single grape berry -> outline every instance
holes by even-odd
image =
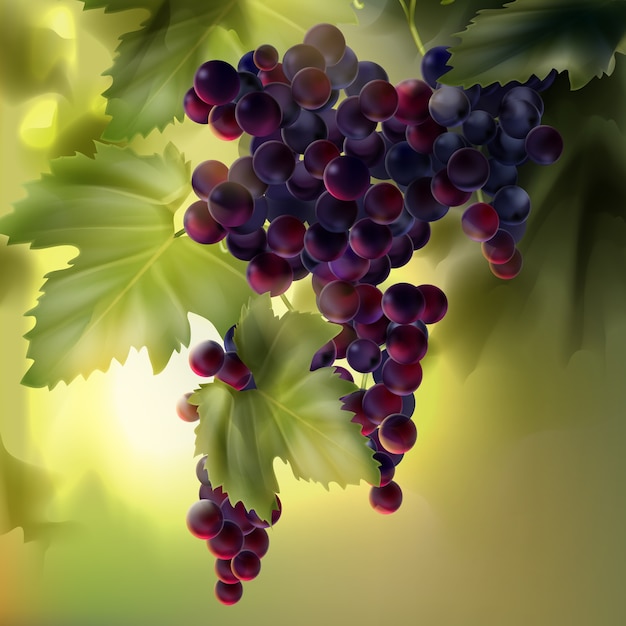
[[[188,511],[186,520],[189,531],[195,536],[201,539],[210,540],[217,536],[221,531],[223,527],[224,521],[222,512],[219,506],[210,500],[199,500],[192,505]]]
[[[382,514],[390,514],[398,510],[402,502],[402,491],[398,484],[393,481],[391,481],[382,487],[372,487],[370,490],[369,500],[371,505],[374,510]]]
[[[192,395],[190,392],[183,395],[178,401],[176,405],[176,410],[180,419],[186,422],[194,422],[199,420],[198,409],[196,405],[190,404],[188,400]]]
[[[207,340],[195,346],[189,353],[189,363],[192,370],[199,376],[208,377],[216,375],[220,370],[224,362],[224,350],[220,344],[212,340]]]
[[[240,581],[230,584],[228,584],[221,580],[218,580],[215,586],[215,595],[220,602],[225,605],[232,605],[237,603],[241,599],[243,592],[243,586]]]
[[[386,417],[381,424],[378,432],[380,441],[384,448],[388,451],[395,454],[403,454],[410,450],[415,444],[417,437],[417,430],[414,423],[411,418],[401,413],[396,413]]]

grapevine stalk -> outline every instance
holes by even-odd
[[[415,23],[415,18],[416,0],[410,0],[408,7],[405,0],[399,0],[401,6],[406,17],[411,35],[420,54],[424,56],[426,51],[418,32]]]

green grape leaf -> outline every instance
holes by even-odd
[[[480,10],[463,32],[456,34],[462,41],[450,49],[452,54],[449,64],[454,68],[442,77],[443,83],[468,87],[475,84],[486,85],[496,82],[504,83],[515,80],[524,82],[534,74],[542,80],[552,69],[568,72],[571,89],[576,90],[586,85],[593,77],[611,73],[615,61],[614,56],[626,32],[626,0],[611,0],[600,2],[592,0],[515,0],[500,8]]]
[[[311,358],[316,351],[340,332],[340,328],[311,313],[288,312],[280,318],[273,315],[269,296],[261,296],[243,309],[234,337],[239,356],[252,372],[257,388],[239,392],[219,381],[203,385],[190,397],[190,402],[199,406],[200,422],[196,429],[196,454],[207,454],[206,468],[213,486],[221,486],[233,503],[241,500],[247,509],[253,509],[264,519],[269,520],[279,487],[273,468],[273,461],[277,457],[289,463],[296,478],[319,482],[327,487],[331,481],[343,487],[364,480],[377,485],[380,478],[372,450],[368,447],[358,424],[350,422],[351,414],[341,408],[340,398],[356,390],[355,385],[342,379],[329,367],[310,371]]]
[[[77,247],[80,254],[70,262],[70,268],[49,272],[37,306],[26,314],[36,317],[36,325],[25,335],[30,341],[28,355],[34,362],[22,382],[30,387],[54,386],[60,381],[69,382],[79,374],[87,375],[97,369],[106,371],[112,359],[124,362],[131,347],[146,346],[155,373],[162,370],[173,353],[191,340],[187,313],[192,312],[210,319],[219,332],[224,333],[236,318],[250,294],[244,272],[245,264],[220,251],[219,246],[201,246],[185,236],[174,237],[173,215],[189,193],[189,165],[173,145],[169,144],[162,155],[141,156],[130,150],[110,145],[100,145],[94,160],[82,155],[60,158],[51,162],[51,173],[27,185],[28,197],[16,203],[14,211],[0,219],[0,232],[8,235],[10,244],[30,242],[33,248],[68,245]]]
[[[200,65],[210,59],[222,59],[235,64],[243,53],[267,41],[267,33],[271,33],[271,43],[283,52],[288,47],[301,41],[307,29],[318,22],[351,23],[356,19],[349,0],[320,0],[314,3],[287,3],[277,0],[248,0],[244,3],[233,0],[214,0],[200,5],[194,0],[176,0],[130,1],[124,5],[119,0],[105,4],[112,11],[136,8],[148,8],[151,16],[138,29],[122,36],[114,64],[106,73],[113,78],[112,86],[103,94],[109,99],[107,113],[113,117],[104,135],[107,140],[118,141],[130,138],[137,134],[145,136],[155,128],[161,130],[175,120],[183,121],[183,96],[193,84],[193,76]],[[85,2],[85,9],[102,7],[105,3],[98,0]]]

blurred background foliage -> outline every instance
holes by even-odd
[[[396,279],[441,285],[449,295],[450,313],[433,331],[423,384],[417,394],[418,444],[397,471],[406,501],[395,516],[377,516],[367,504],[367,487],[329,490],[293,480],[289,470],[277,464],[285,513],[274,531],[260,578],[247,585],[240,606],[223,607],[213,600],[212,558],[184,527],[185,512],[196,497],[192,429],[177,420],[173,408],[178,397],[196,385],[182,350],[161,375],[152,377],[145,352],[132,352],[127,365],[51,391],[26,389],[18,383],[27,367],[25,334],[33,322],[22,314],[35,305],[43,275],[71,259],[71,249],[28,251],[25,246],[0,247],[0,339],[3,350],[0,398],[0,623],[15,626],[59,626],[150,623],[291,624],[414,621],[434,626],[622,625],[626,619],[622,582],[626,576],[625,420],[626,328],[624,281],[625,226],[624,61],[618,55],[614,73],[572,93],[563,75],[546,95],[546,119],[564,134],[566,151],[558,165],[521,168],[534,208],[524,243],[525,270],[516,280],[502,284],[490,274],[477,245],[462,238],[457,211],[433,226],[432,241]],[[159,1],[132,4],[144,8],[108,13],[74,0],[0,0],[0,215],[25,195],[22,185],[48,171],[51,159],[80,152],[90,156],[110,121],[105,97],[119,37],[140,28]],[[418,75],[419,59],[398,2],[373,0],[354,12],[360,23],[341,26],[358,56],[382,63],[393,82]],[[224,145],[189,121],[177,122],[118,143],[149,155],[173,141],[193,163],[218,156],[227,164],[238,156],[237,145]],[[445,6],[431,0],[418,4],[415,18],[426,46],[451,44],[478,8],[499,7],[502,2],[473,0]],[[208,321],[192,318],[192,343],[217,336]],[[310,298],[302,288],[292,295],[299,308],[311,307]],[[277,32],[256,32],[275,44]],[[302,3],[285,3],[291,12]]]

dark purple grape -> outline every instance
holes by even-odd
[[[472,111],[462,126],[464,136],[471,144],[478,145],[483,145],[494,139],[496,132],[496,123],[492,115],[485,111],[477,109]]]
[[[348,246],[342,255],[336,259],[329,262],[329,266],[331,271],[338,279],[345,280],[349,282],[357,281],[367,274],[370,268],[370,261],[358,255]]]
[[[346,357],[350,366],[355,370],[362,373],[369,373],[376,369],[380,363],[381,359],[380,349],[376,343],[368,339],[357,339],[348,346],[346,353]]]
[[[227,180],[241,184],[246,188],[255,199],[263,195],[268,187],[267,183],[260,180],[254,171],[252,157],[250,156],[242,156],[233,162],[227,172]]]
[[[421,249],[427,244],[430,239],[431,231],[430,225],[428,222],[417,219],[416,218],[413,225],[411,228],[407,234],[408,234],[412,241],[414,251]]]
[[[242,97],[236,105],[235,112],[235,117],[240,127],[246,132],[251,135],[261,137],[268,136],[279,128],[282,120],[282,113],[278,102],[270,95],[264,92],[257,91],[246,94]]]
[[[254,152],[253,159],[253,170],[260,180],[270,185],[274,185],[286,182],[292,174],[295,168],[296,162],[294,155],[291,149],[283,143],[279,141],[269,141],[264,143]]]
[[[260,146],[271,141],[277,141],[283,144],[281,131],[278,130],[265,137],[253,137],[246,135],[241,139],[247,139],[247,145],[242,145],[242,141],[240,141],[240,154],[243,151],[248,153],[253,156]]]
[[[378,79],[369,82],[363,86],[358,97],[362,113],[366,118],[376,122],[382,122],[392,117],[397,111],[399,104],[399,97],[396,88],[387,81]]]
[[[307,170],[302,160],[298,161],[293,173],[286,183],[287,188],[295,199],[306,201],[315,201],[319,198],[320,194],[324,192],[324,186],[322,181],[312,176]]]
[[[445,46],[436,46],[426,51],[421,62],[421,74],[425,81],[434,89],[440,77],[442,76],[452,68],[447,63],[451,56],[449,49]]]
[[[219,507],[226,500],[228,496],[223,492],[221,486],[214,489],[209,485],[202,484],[199,490],[199,498],[212,501]]]
[[[348,370],[343,367],[339,366],[335,366],[333,369],[334,371],[341,379],[346,380],[350,382],[354,382],[354,379],[352,375]]]
[[[221,505],[221,509],[225,520],[228,520],[236,523],[244,535],[245,535],[252,531],[254,527],[249,518],[243,503],[240,501],[233,505],[227,498]]]
[[[248,93],[256,92],[260,92],[263,90],[263,86],[256,73],[254,73],[247,71],[239,71],[240,87],[238,94],[234,100],[235,104]]]
[[[189,364],[194,373],[200,376],[207,377],[214,376],[220,369],[224,362],[224,350],[220,344],[212,340],[208,340],[200,343],[193,347],[189,353]]]
[[[340,151],[335,144],[328,140],[323,139],[315,141],[308,146],[304,153],[304,165],[310,174],[316,178],[322,180],[324,171],[329,162],[340,155]]]
[[[294,197],[285,182],[284,184],[270,185],[265,195],[268,205],[268,220],[271,222],[275,219],[285,214],[289,214],[303,222],[314,220],[314,212],[315,202],[300,200]]]
[[[333,65],[341,60],[346,48],[346,42],[343,34],[336,26],[326,23],[322,23],[312,26],[306,33],[303,40],[305,44],[312,46],[321,52],[327,65]]]
[[[354,83],[359,71],[359,62],[357,56],[350,47],[346,46],[342,57],[334,64],[329,64],[326,69],[326,73],[331,82],[332,89],[346,89],[346,93],[350,86]],[[358,91],[354,94],[347,95],[358,95]]]
[[[384,294],[381,303],[384,314],[393,322],[401,324],[408,324],[413,322],[420,318],[424,311],[425,304],[423,295],[417,287],[408,283],[398,283],[389,287]]]
[[[431,154],[434,147],[434,143],[439,136],[446,132],[446,127],[441,125],[436,122],[429,116],[426,120],[418,125],[406,126],[404,138],[415,151],[424,154]]]
[[[403,404],[402,408],[401,413],[409,417],[413,415],[416,405],[415,398],[414,394],[410,394],[405,396],[402,396]]]
[[[238,391],[243,389],[249,383],[251,376],[251,372],[238,356],[236,352],[226,352],[224,355],[224,361],[222,366],[215,376],[219,380],[229,385]]]
[[[222,559],[231,559],[238,554],[242,547],[244,538],[242,531],[236,523],[230,520],[225,520],[221,529],[217,534],[207,541],[208,548],[215,557]]]
[[[492,204],[498,215],[500,220],[513,224],[519,224],[523,222],[528,218],[531,207],[530,198],[524,189],[516,185],[507,185],[499,189],[494,196]]]
[[[532,129],[528,134],[525,140],[525,149],[530,159],[534,162],[541,165],[549,165],[557,161],[561,156],[563,149],[563,141],[562,137],[558,131],[552,127],[547,125],[541,125]]]
[[[325,367],[330,367],[335,361],[337,353],[335,343],[331,340],[317,350],[312,359],[310,369],[312,371]]]
[[[350,96],[342,101],[337,109],[336,118],[337,125],[342,134],[346,137],[354,139],[364,139],[376,130],[376,122],[365,117],[361,111],[359,96]]]
[[[286,84],[290,84],[290,80],[286,77],[283,70],[282,63],[279,62],[276,67],[269,71],[263,70],[259,70],[258,76],[264,87],[272,83],[277,82]]]
[[[421,365],[419,362],[411,364],[402,364],[397,362],[390,358],[383,367],[382,372],[382,380],[384,385],[395,395],[402,396],[414,393],[421,383],[423,374]]]
[[[330,321],[336,323],[344,323],[350,321],[358,311],[360,301],[358,293],[353,285],[346,281],[337,280],[329,283],[323,288],[319,296],[319,300],[318,307],[321,313]]]
[[[387,254],[392,268],[397,268],[405,266],[411,259],[414,251],[412,238],[407,234],[393,238],[391,247]]]
[[[391,481],[383,487],[371,487],[369,498],[370,504],[375,511],[382,514],[390,514],[398,510],[402,502],[402,491],[398,484],[393,481]]]
[[[258,294],[269,292],[271,296],[278,296],[285,292],[290,286],[293,280],[293,272],[287,260],[271,252],[264,252],[259,254],[251,260],[246,269],[246,276],[251,288]]]
[[[417,327],[411,324],[400,324],[389,330],[386,343],[386,348],[390,357],[396,362],[404,364],[411,364],[416,363],[424,357],[427,351],[428,345],[427,339],[423,332]]]
[[[253,60],[254,64],[258,70],[269,71],[273,70],[279,64],[279,54],[276,48],[269,44],[263,44],[253,51]]]
[[[352,96],[359,95],[360,92],[366,84],[374,80],[383,80],[388,81],[389,79],[388,75],[384,68],[377,63],[370,61],[360,61],[358,64],[354,80],[345,88],[346,96]]]
[[[394,117],[393,117],[381,123],[381,128],[383,136],[389,143],[393,144],[406,140],[407,129],[409,128],[406,124],[398,120]]]
[[[365,338],[370,339],[379,345],[381,345],[385,343],[387,335],[387,330],[389,323],[389,319],[384,315],[383,315],[374,322],[367,324],[355,322],[354,329],[359,338]]]
[[[266,196],[261,196],[254,199],[254,207],[252,217],[242,225],[235,227],[231,227],[227,230],[232,233],[244,234],[248,234],[261,228],[263,228],[268,215],[268,206]]]
[[[508,102],[512,100],[524,101],[533,106],[537,111],[540,118],[543,114],[544,110],[544,105],[543,100],[536,89],[532,88],[527,85],[521,85],[512,88],[503,95],[500,104],[500,114],[502,111],[502,107]]]
[[[488,159],[490,173],[487,181],[483,187],[483,191],[493,196],[502,186],[516,184],[518,176],[517,171],[517,167],[514,165],[506,165],[493,158]]]
[[[471,110],[471,105],[469,99],[462,89],[450,86],[443,85],[434,91],[428,102],[428,110],[434,121],[443,126],[452,127],[460,125],[469,117]]]
[[[199,198],[205,201],[208,199],[209,195],[216,185],[227,180],[229,172],[228,167],[222,162],[215,160],[206,160],[197,165],[192,174],[191,182],[193,190]]]
[[[430,175],[431,171],[431,163],[428,156],[417,152],[404,140],[395,144],[388,149],[385,159],[385,168],[393,180],[400,185],[407,185],[412,181],[417,178]]]
[[[216,243],[224,239],[227,233],[226,229],[214,219],[209,211],[207,202],[199,200],[190,205],[186,210],[183,219],[183,225],[186,233],[193,241],[203,244],[211,244]]]
[[[370,181],[369,172],[366,165],[360,160],[354,157],[348,156],[339,156],[328,163],[324,171],[323,180],[328,191],[336,198],[340,200],[355,200],[364,194],[369,187]]]
[[[462,135],[452,132],[446,132],[439,135],[435,140],[433,144],[433,153],[437,160],[443,164],[447,164],[451,156],[459,150],[468,146],[468,143]]]
[[[236,118],[236,105],[231,102],[225,104],[214,106],[209,115],[208,122],[213,133],[220,139],[227,141],[232,141],[242,136],[243,130],[239,125]]]
[[[493,237],[481,244],[482,253],[489,262],[495,265],[504,264],[512,258],[515,252],[515,242],[511,234],[500,228]]]
[[[489,268],[496,277],[507,280],[514,278],[520,273],[523,265],[522,256],[518,249],[515,249],[514,253],[510,259],[504,263],[499,264],[489,263]]]
[[[489,177],[489,165],[485,156],[475,148],[468,147],[457,150],[450,158],[447,164],[447,171],[448,177],[454,186],[462,191],[471,192],[480,189],[487,181]]]
[[[295,152],[303,155],[308,146],[315,141],[328,138],[328,129],[322,118],[318,115],[310,111],[303,109],[295,122],[289,126],[282,129],[281,134],[284,142],[288,146]]]
[[[433,95],[433,89],[425,82],[418,79],[408,79],[400,82],[395,87],[398,97],[398,107],[395,114],[395,118],[401,122],[408,125],[418,125],[427,120],[429,113],[429,102]]]
[[[242,234],[230,231],[226,238],[226,245],[228,250],[232,256],[238,259],[246,261],[252,260],[256,255],[266,251],[266,232],[262,227],[250,233]]]
[[[184,113],[194,122],[202,124],[208,124],[208,118],[213,105],[205,103],[197,94],[193,88],[191,88],[186,93],[183,100]]]
[[[257,577],[260,571],[261,567],[260,559],[257,554],[249,550],[243,549],[232,559],[231,568],[237,578],[243,581],[250,581]]]
[[[415,217],[413,216],[404,208],[399,217],[388,225],[393,236],[396,237],[410,232],[414,225],[415,221]]]
[[[214,219],[219,223],[226,227],[232,227],[242,225],[252,216],[254,208],[254,200],[251,194],[243,185],[234,182],[227,181],[217,184],[210,193],[208,199],[208,205],[209,211]]]
[[[344,233],[350,229],[354,223],[357,216],[358,209],[357,204],[354,200],[339,200],[328,192],[324,192],[319,197],[316,203],[315,212],[320,225],[328,231],[336,233]]]
[[[318,297],[325,286],[337,279],[328,269],[330,265],[326,262],[319,264],[315,269],[312,276],[312,287],[317,297]]]
[[[458,189],[449,179],[446,169],[442,169],[433,176],[431,182],[431,192],[434,199],[438,202],[448,207],[464,205],[471,197],[471,192]]]
[[[448,301],[444,292],[437,286],[429,284],[422,284],[417,287],[422,294],[425,302],[424,310],[420,318],[425,324],[432,324],[441,320],[445,315],[448,309]]]
[[[237,70],[228,63],[220,60],[211,60],[201,65],[197,70],[194,77],[194,88],[198,96],[207,103],[213,105],[221,105],[229,102],[237,96],[240,85],[239,76]]]
[[[395,466],[389,455],[384,452],[376,452],[372,457],[381,464],[378,469],[380,474],[380,481],[378,485],[372,485],[378,487],[383,487],[391,482],[395,473]]]
[[[337,335],[332,340],[335,345],[337,353],[337,359],[341,359],[345,358],[347,349],[351,342],[357,338],[354,328],[349,324],[343,323],[341,332]]]
[[[414,180],[409,184],[405,192],[404,199],[405,206],[408,212],[414,217],[422,222],[431,222],[439,220],[447,214],[449,210],[449,206],[436,200],[431,190],[431,177],[422,177]]]
[[[522,222],[514,224],[500,219],[499,225],[502,229],[508,232],[513,238],[516,244],[523,238],[526,232],[528,224],[528,221],[526,220]]]
[[[232,584],[228,584],[219,579],[215,586],[215,595],[220,602],[225,605],[232,605],[237,603],[241,599],[243,592],[243,584],[239,581]]]
[[[383,258],[391,248],[392,240],[392,235],[388,226],[383,224],[379,224],[368,218],[364,218],[356,222],[349,232],[349,242],[352,249],[356,254],[368,260]]]
[[[392,393],[386,385],[382,383],[377,383],[367,390],[363,398],[363,411],[371,422],[378,425],[389,415],[400,412],[402,405],[402,401],[399,395]]]
[[[284,83],[276,82],[265,85],[265,93],[270,95],[279,105],[281,113],[281,118],[280,127],[282,128],[290,125],[296,121],[301,111],[300,107],[293,98],[290,86]]]
[[[201,484],[206,486],[211,487],[211,483],[208,476],[208,473],[205,467],[207,456],[205,455],[199,459],[196,465],[196,475],[198,479]]]
[[[190,403],[188,400],[192,394],[188,392],[179,399],[176,405],[176,411],[179,418],[186,422],[194,422],[199,420],[198,407]]]
[[[506,134],[501,127],[498,127],[495,137],[487,145],[490,155],[495,159],[506,165],[520,165],[528,159],[525,146],[525,139],[520,139],[512,137]]]
[[[255,529],[244,537],[243,550],[249,550],[261,558],[267,553],[269,546],[269,537],[267,531],[261,527],[255,527]]]
[[[326,68],[326,62],[321,52],[311,45],[303,44],[296,44],[287,50],[283,56],[282,65],[283,72],[289,81],[293,81],[296,74],[301,70],[305,68],[316,68],[323,72]]]
[[[386,417],[381,424],[378,431],[379,439],[384,448],[390,452],[396,454],[403,454],[407,452],[414,446],[417,439],[417,430],[414,423],[411,418],[401,413],[396,413]]]
[[[280,518],[282,513],[282,502],[277,494],[275,497],[276,503],[275,501],[276,507],[272,509],[271,518],[270,522],[272,526],[276,524]]]
[[[216,559],[215,566],[215,572],[218,579],[219,580],[228,585],[232,585],[240,581],[233,573],[231,567],[231,559]]]
[[[307,229],[302,222],[293,216],[287,215],[282,215],[271,222],[267,231],[267,242],[270,249],[276,254],[282,257],[292,257],[298,254],[302,251],[304,244],[304,236]]]
[[[324,228],[319,222],[310,226],[307,230],[304,237],[304,247],[308,254],[314,259],[320,261],[329,262],[339,258],[345,251],[348,245],[348,237],[346,232],[332,232]]]
[[[188,511],[186,519],[188,529],[195,537],[206,540],[210,540],[217,536],[222,530],[224,521],[220,507],[210,500],[198,500],[192,505]]]
[[[391,269],[391,265],[389,257],[386,255],[380,258],[370,260],[370,267],[367,273],[361,278],[361,282],[373,285],[377,285],[385,281],[389,276]]]
[[[361,434],[366,436],[375,430],[376,426],[370,422],[363,412],[362,406],[362,402],[365,392],[362,388],[346,396],[342,397],[342,409],[354,413],[354,415],[351,419],[351,422],[361,424]]]
[[[492,205],[482,202],[477,202],[469,206],[464,212],[462,216],[461,223],[462,230],[468,237],[474,241],[481,242],[487,241],[493,237],[499,228],[499,217]]]
[[[499,120],[500,126],[504,132],[511,137],[518,139],[524,139],[532,128],[536,127],[540,122],[541,117],[536,107],[531,103],[525,100],[505,97],[501,104],[499,112]]]
[[[382,292],[375,286],[367,284],[360,284],[355,286],[360,299],[359,309],[354,317],[354,321],[363,324],[370,324],[379,320],[383,314],[381,305],[382,297]]]
[[[303,108],[309,110],[315,110],[325,105],[328,101],[331,95],[331,86],[330,81],[324,71],[315,67],[305,67],[297,72],[293,78],[291,86],[292,90],[292,95],[296,103]]]
[[[365,194],[364,199],[364,208],[365,212],[372,221],[381,224],[389,224],[398,218],[402,212],[404,201],[402,193],[396,186],[386,182],[381,182],[371,186]]]
[[[344,153],[349,156],[358,157],[369,169],[381,163],[384,159],[386,149],[384,140],[382,134],[377,132],[373,132],[363,139],[357,139],[346,137],[343,145]]]
[[[255,65],[254,60],[254,50],[250,50],[243,55],[240,59],[238,63],[237,70],[240,72],[250,72],[254,74],[258,74],[259,68]]]

